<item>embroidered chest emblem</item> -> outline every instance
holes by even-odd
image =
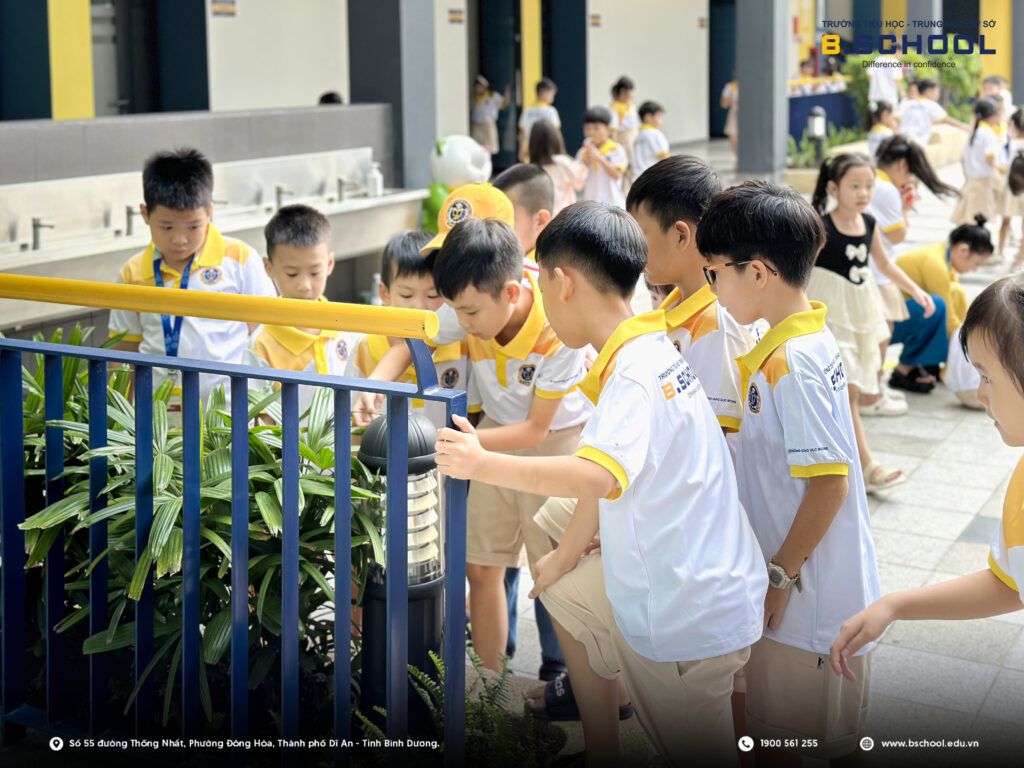
[[[755,383],[751,383],[748,390],[747,399],[747,403],[748,409],[751,413],[756,414],[760,412],[762,402],[760,393],[758,388]]]
[[[530,386],[533,382],[536,366],[531,364],[525,364],[519,367],[517,379],[520,384],[524,386]]]
[[[215,267],[211,267],[203,270],[200,274],[200,279],[203,284],[209,286],[215,285],[221,281],[222,277],[222,273],[220,269]]]

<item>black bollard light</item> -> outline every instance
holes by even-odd
[[[823,107],[818,105],[811,108],[809,114],[807,127],[808,135],[814,144],[816,165],[820,166],[824,158],[824,145],[827,134],[827,128],[826,113]]]
[[[426,416],[410,411],[408,423],[408,479],[407,483],[408,547],[408,663],[433,676],[434,667],[428,652],[440,653],[442,643],[444,574],[441,506],[442,488],[434,459],[436,429]],[[386,580],[389,576],[381,564],[373,563],[369,569],[363,602],[363,631],[360,707],[364,714],[382,725],[373,707],[384,707],[386,700],[386,641],[387,635]],[[359,460],[387,483],[387,415],[372,422],[363,436],[358,453]],[[435,736],[430,712],[419,696],[409,690],[409,734],[426,738]],[[391,546],[385,532],[384,547]]]

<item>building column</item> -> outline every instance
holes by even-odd
[[[1024,12],[1012,14],[1012,21],[1006,22],[1010,25],[1011,39],[1015,43],[1013,47],[1011,73],[1008,75],[1011,81],[1011,89],[1024,87]],[[1023,102],[1022,97],[1018,96],[1014,99],[1019,103]]]
[[[907,0],[906,9],[907,21],[937,21],[942,19],[942,0]]]
[[[739,95],[739,171],[744,174],[781,174],[786,165],[787,146],[788,102],[786,87],[787,29],[787,0],[737,0],[737,64]]]
[[[436,139],[435,21],[434,3],[420,0],[378,0],[372,3],[348,2],[348,20],[351,102],[390,103],[395,143],[395,178],[389,178],[389,169],[383,168],[386,184],[409,187],[427,187],[432,181],[429,166],[430,150]],[[456,87],[463,93],[466,84],[460,83]]]

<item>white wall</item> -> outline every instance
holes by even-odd
[[[648,99],[658,101],[666,110],[663,129],[670,142],[692,141],[708,137],[708,28],[699,26],[708,16],[708,0],[629,0],[588,0],[588,15],[601,14],[602,27],[590,26],[588,16],[588,104],[607,105],[611,102],[610,87],[622,74],[630,77],[637,83],[636,100],[637,105]]]
[[[469,134],[469,120],[470,79],[468,69],[467,31],[469,24],[466,0],[435,0],[435,61],[437,108],[436,130],[438,138],[453,134]],[[453,24],[449,19],[449,10],[462,12],[462,22]]]
[[[214,110],[314,106],[322,91],[339,90],[346,102],[350,101],[348,54],[347,0],[238,0],[236,17],[212,17],[207,0],[210,108]]]

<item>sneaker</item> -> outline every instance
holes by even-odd
[[[869,405],[859,405],[859,411],[862,416],[901,416],[907,413],[909,407],[905,400],[898,400],[884,395]]]

